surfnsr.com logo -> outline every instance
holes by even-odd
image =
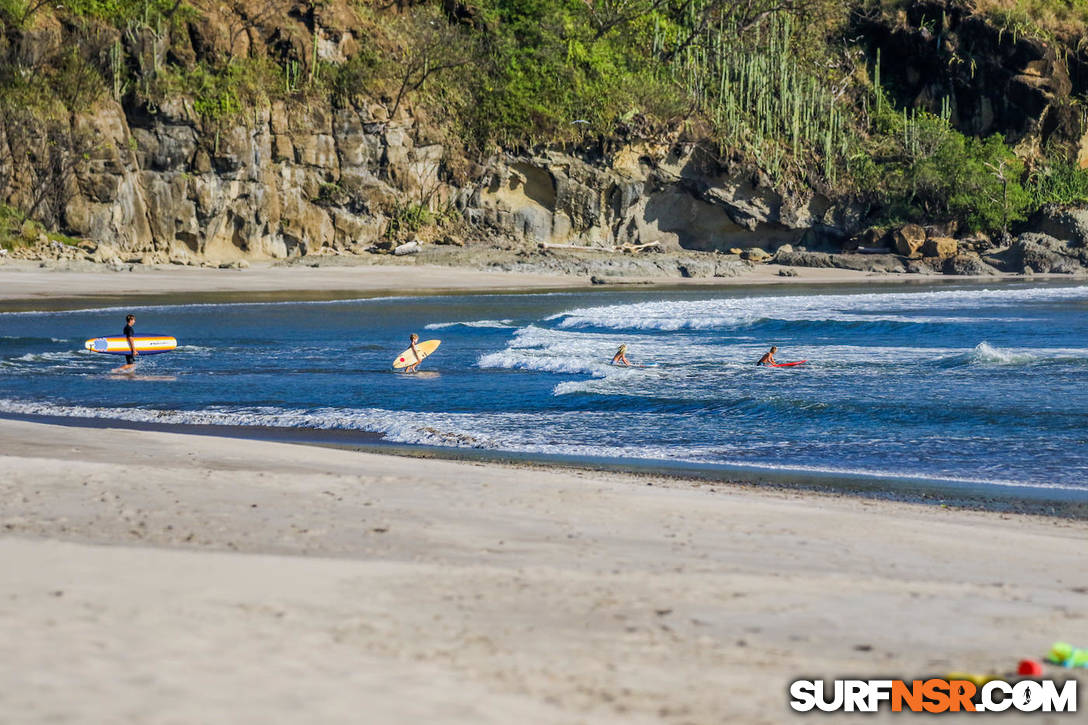
[[[935,713],[958,712],[1077,712],[1077,680],[1071,679],[1059,684],[1052,680],[990,681],[980,687],[967,680],[930,679],[926,680],[847,680],[798,680],[791,683],[789,690],[791,708],[796,711],[851,712],[870,713],[885,709],[895,712],[918,712]]]

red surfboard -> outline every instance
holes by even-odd
[[[798,366],[804,364],[808,360],[803,360],[799,361],[779,363],[773,363],[769,366],[776,367],[787,367]]]

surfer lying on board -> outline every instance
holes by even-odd
[[[419,335],[413,332],[410,336],[410,348],[415,356],[416,363],[405,368],[405,373],[412,373],[416,372],[419,365],[422,361],[422,357],[417,349],[416,344],[419,340]]]
[[[769,352],[763,355],[758,362],[757,365],[775,365],[774,355],[777,351],[777,346],[772,346]]]
[[[139,355],[134,342],[134,325],[135,319],[134,315],[130,314],[126,316],[126,323],[123,329],[123,334],[127,340],[131,352],[125,356],[126,364],[115,369],[114,372],[127,372],[133,370],[135,365],[135,358]]]
[[[622,364],[624,366],[631,367],[632,365],[626,357],[627,346],[626,344],[622,344],[617,351],[611,361],[612,365]]]

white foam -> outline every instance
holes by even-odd
[[[501,368],[590,375],[600,377],[630,372],[630,369],[609,364],[620,344],[628,344],[628,356],[634,364],[652,364],[665,348],[661,341],[634,335],[592,334],[544,328],[531,325],[517,330],[505,349],[480,356],[476,364],[483,368]],[[673,339],[668,346],[668,353],[693,355],[695,346]]]
[[[683,379],[701,371],[704,377],[700,382],[703,387],[714,382],[705,378],[747,372],[768,348],[767,344],[746,341],[720,344],[705,343],[690,335],[655,336],[632,333],[592,333],[576,330],[543,328],[532,325],[517,330],[505,349],[480,356],[477,363],[479,367],[529,370],[592,376],[612,381],[607,386],[602,383],[586,385],[574,380],[558,384],[553,392],[557,395],[579,392],[630,394],[642,394],[646,389],[661,385],[663,380]],[[809,359],[813,365],[845,366],[852,365],[874,366],[938,360],[959,353],[956,349],[897,346],[851,345],[807,345],[779,350],[780,360]],[[620,344],[628,343],[628,357],[637,365],[670,364],[664,368],[634,369],[610,365],[611,358]],[[635,387],[631,389],[618,385],[618,380]]]
[[[788,473],[792,471],[831,474],[902,477],[916,480],[1051,489],[1083,492],[1083,488],[1051,483],[1027,483],[1004,480],[881,471],[842,467],[795,465],[786,466],[745,460],[721,459],[718,452],[701,447],[669,445],[611,445],[571,443],[583,432],[606,429],[619,413],[551,412],[545,418],[537,413],[462,414],[414,412],[409,416],[402,412],[377,409],[320,408],[308,410],[290,410],[272,407],[212,408],[197,411],[71,406],[0,399],[0,413],[121,420],[165,424],[188,424],[230,426],[261,426],[282,428],[360,430],[383,434],[387,440],[401,443],[512,451],[531,454],[561,455],[652,462],[672,461],[721,465]],[[654,421],[668,427],[670,415],[655,414]],[[770,450],[788,445],[783,442],[767,442]],[[640,427],[644,423],[635,419],[632,424]],[[626,417],[641,418],[641,414]]]
[[[462,321],[439,323],[433,323],[425,325],[423,329],[434,330],[445,329],[458,326],[470,328],[506,328],[510,326],[513,321],[509,319],[503,320],[490,320]]]
[[[89,351],[78,350],[80,351],[71,350],[73,351],[58,351],[35,353],[29,353],[10,359],[14,362],[49,362],[64,361],[66,362],[78,360],[77,356],[89,354]]]
[[[34,336],[1,335],[0,336],[0,340],[15,340],[38,341],[46,339],[47,338],[41,338]],[[70,340],[66,338],[59,338],[51,337],[47,339],[51,342],[56,343],[70,342]]]
[[[983,340],[967,353],[957,352],[944,359],[946,363],[962,363],[978,365],[1008,366],[1023,365],[1039,362],[1065,362],[1085,360],[1088,356],[1088,349],[1080,348],[998,348]]]
[[[607,370],[606,363],[589,359],[574,359],[550,355],[545,352],[535,353],[531,351],[506,349],[498,352],[486,354],[480,357],[477,363],[479,367],[529,370],[547,372],[596,375],[605,375]]]
[[[624,368],[618,367],[614,373],[603,377],[560,382],[553,389],[553,396],[582,393],[611,396],[615,395],[628,396],[650,396],[661,392],[663,376],[655,369]]]
[[[952,313],[958,310],[1018,306],[1017,313],[1024,314],[1019,307],[1026,303],[1088,299],[1088,285],[1074,287],[949,290],[939,291],[760,297],[657,301],[579,308],[546,318],[567,329],[589,327],[613,329],[676,331],[685,329],[698,330],[744,327],[764,320],[793,321],[888,322],[916,324],[1025,321],[1024,317],[970,317]],[[944,310],[950,314],[934,314]]]

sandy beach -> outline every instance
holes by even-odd
[[[1054,639],[1088,642],[1083,554],[1088,522],[1025,516],[577,471],[545,471],[201,436],[0,420],[0,550],[7,565],[0,581],[0,630],[10,656],[0,664],[0,719],[6,722],[231,723],[301,722],[588,723],[772,723],[792,719],[786,697],[788,682],[801,676],[921,676],[955,671],[1008,673],[1022,657],[1041,657]]]
[[[0,300],[42,300],[63,297],[158,295],[189,293],[238,292],[249,294],[299,292],[356,292],[363,296],[387,294],[418,294],[455,291],[490,291],[524,289],[551,289],[589,286],[588,280],[562,275],[524,274],[427,265],[331,266],[301,269],[256,262],[250,269],[210,269],[180,266],[134,266],[133,271],[111,272],[107,270],[79,271],[42,268],[35,263],[10,262],[0,266]]]
[[[305,299],[308,293],[325,297],[335,293],[365,296],[467,292],[533,291],[587,288],[594,286],[587,277],[556,274],[505,272],[433,265],[402,264],[327,266],[302,269],[257,262],[245,270],[171,266],[133,266],[132,271],[113,272],[103,267],[92,272],[44,268],[33,262],[7,262],[0,266],[0,302],[51,303],[68,298],[125,299],[140,302],[142,298],[159,298],[184,294],[232,294],[255,300],[274,293],[278,298]],[[662,286],[704,286],[899,283],[947,283],[1023,279],[1018,275],[982,278],[870,273],[850,270],[818,268],[799,269],[764,263],[736,277],[683,279],[672,277],[620,280],[603,288],[627,288],[631,284],[650,284]],[[1036,275],[1036,279],[1070,279],[1068,275]],[[779,276],[782,269],[788,269],[797,276]]]
[[[103,427],[87,428],[0,419],[0,553],[7,565],[0,581],[0,635],[13,655],[0,661],[0,721],[16,723],[402,723],[773,723],[796,720],[788,705],[788,683],[797,678],[942,676],[952,672],[1008,674],[1022,657],[1042,658],[1054,640],[1088,643],[1084,554],[1088,522],[649,476],[412,458],[275,442]],[[357,292],[554,289],[588,285],[582,279],[433,268],[362,267],[228,270],[167,269],[105,275],[7,266],[0,268],[0,299],[38,306],[101,294],[104,279],[126,296],[212,293]],[[827,269],[787,279],[764,267],[751,276],[719,283],[873,281],[866,275]],[[1033,723],[1066,722],[1069,717],[1024,716]],[[1063,680],[1070,671],[1048,667],[1048,674]]]

